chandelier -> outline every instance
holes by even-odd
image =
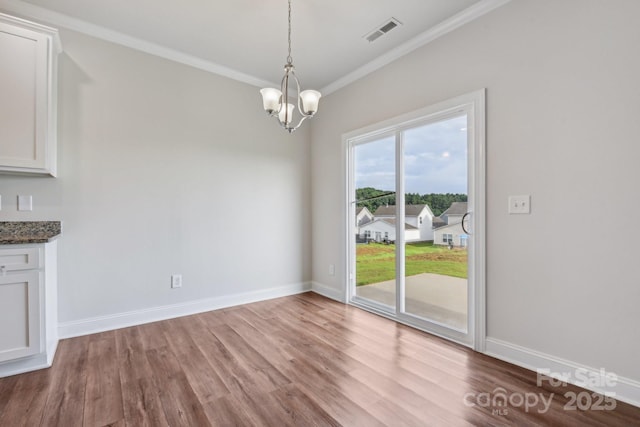
[[[307,90],[301,91],[299,79],[296,76],[291,54],[291,0],[288,0],[288,51],[287,62],[284,67],[285,74],[281,82],[281,89],[271,88],[264,88],[260,90],[262,96],[264,109],[269,116],[277,118],[281,126],[291,133],[300,127],[304,120],[313,116],[317,111],[321,93],[314,90]],[[293,89],[296,91],[297,109],[301,117],[297,125],[293,126],[293,120],[295,105],[289,102],[290,98],[290,84],[293,84]]]

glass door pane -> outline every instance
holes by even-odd
[[[462,226],[462,220],[468,210],[467,203],[468,188],[467,114],[405,130],[403,134],[404,149],[403,153],[405,198],[405,213],[404,222],[405,248],[404,313],[422,320],[426,320],[467,333],[468,328],[468,287],[467,278],[468,264],[467,251],[469,236]]]
[[[395,201],[396,174],[395,169],[395,135],[353,146],[353,169],[356,231],[355,242],[355,297],[361,298],[385,311],[395,312],[396,300]]]

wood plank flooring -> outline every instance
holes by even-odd
[[[536,374],[347,305],[343,305],[309,292],[305,294],[61,341],[53,368],[0,379],[0,426],[195,426],[502,426],[627,426],[640,425],[640,409],[617,401],[615,411],[565,410],[565,393],[583,391],[575,387],[536,387]],[[467,405],[483,393],[496,394],[499,387],[508,395],[531,393],[551,400],[549,410],[541,414],[542,404],[529,409],[513,406]]]

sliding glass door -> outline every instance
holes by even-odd
[[[345,136],[348,161],[348,217],[349,225],[348,250],[349,256],[348,299],[353,304],[473,347],[478,326],[483,328],[484,308],[481,298],[484,285],[483,215],[484,203],[484,92],[477,92]]]
[[[353,206],[355,217],[355,236],[356,246],[355,255],[356,261],[354,294],[381,310],[395,313],[396,301],[396,272],[395,229],[393,215],[386,217],[380,216],[380,210],[394,210],[396,179],[395,167],[396,139],[394,134],[389,136],[377,136],[370,140],[366,140],[353,146],[353,161],[355,185]]]
[[[404,282],[404,313],[422,321],[430,321],[466,333],[468,329],[468,235],[463,228],[462,219],[468,212],[468,202],[467,114],[443,118],[403,131],[403,143],[405,209],[404,222],[406,228],[404,254],[405,273]],[[411,230],[412,225],[419,231]]]

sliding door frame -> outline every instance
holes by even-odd
[[[485,350],[486,326],[486,315],[485,204],[486,162],[485,139],[485,90],[481,89],[363,128],[344,134],[342,139],[345,158],[343,169],[345,195],[344,202],[344,222],[346,257],[344,296],[348,303],[459,343],[481,352]],[[355,193],[353,150],[355,146],[395,135],[396,151],[395,177],[396,181],[396,218],[404,218],[405,212],[403,141],[404,131],[422,125],[436,122],[463,114],[467,114],[467,131],[471,146],[468,155],[468,177],[469,209],[472,214],[470,223],[473,235],[472,242],[468,249],[469,276],[468,283],[468,329],[466,333],[404,313],[405,247],[403,221],[396,221],[396,310],[389,310],[389,306],[355,296],[356,268],[355,245],[355,208],[352,197]]]

